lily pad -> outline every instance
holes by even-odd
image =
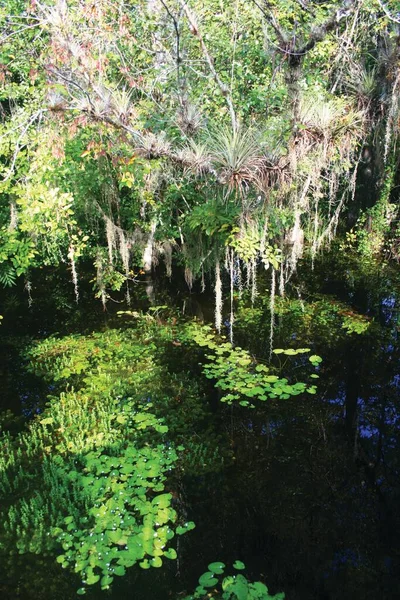
[[[109,576],[110,575],[106,575],[104,576],[103,576],[100,582],[102,589],[107,588],[113,581],[113,577]]]
[[[208,571],[202,575],[201,576],[198,581],[199,581],[200,586],[204,587],[205,588],[209,588],[214,586],[218,583],[218,579],[214,577],[214,573]]]
[[[216,574],[222,574],[226,565],[222,562],[212,562],[214,563],[210,563],[208,566],[209,571]]]
[[[164,556],[169,559],[173,560],[177,558],[177,553],[175,549],[174,548],[170,548],[164,552]]]

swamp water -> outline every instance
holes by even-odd
[[[324,359],[318,370],[317,393],[258,403],[255,409],[222,404],[211,382],[202,377],[198,354],[192,355],[176,341],[160,359],[177,380],[188,370],[191,378],[199,381],[200,401],[207,406],[197,425],[191,421],[190,443],[186,444],[186,470],[179,468],[165,488],[174,490],[174,508],[186,521],[194,521],[197,527],[176,540],[177,560],[165,561],[161,569],[142,570],[136,565],[114,581],[111,590],[101,591],[97,584],[88,588],[87,599],[175,600],[190,593],[210,562],[220,560],[229,565],[238,559],[246,563],[248,579],[265,581],[272,593],[285,591],[287,600],[345,600],[394,599],[400,597],[400,492],[399,465],[400,357],[398,343],[399,289],[397,280],[364,281],[348,286],[335,279],[334,269],[321,265],[313,280],[293,286],[292,301],[277,302],[274,348],[307,347]],[[5,318],[1,330],[1,409],[12,411],[2,425],[14,434],[43,409],[43,397],[55,390],[39,376],[29,372],[20,352],[27,343],[26,335],[44,339],[56,330],[61,335],[73,332],[108,331],[122,322],[113,315],[106,314],[83,293],[81,306],[74,305],[67,281],[53,280],[53,299],[44,296],[28,310],[18,293],[0,309]],[[75,598],[81,579],[56,563],[54,555],[12,554],[9,547],[1,554],[0,599],[69,600]],[[268,298],[260,298],[254,307],[238,308],[234,340],[260,360],[269,359],[269,325]],[[298,361],[273,354],[273,362],[291,382],[303,368]],[[181,410],[194,411],[194,404],[181,407],[177,398],[176,415]],[[212,313],[212,299],[202,307],[204,315]],[[176,293],[173,304],[183,306]],[[165,320],[162,311],[152,318]]]

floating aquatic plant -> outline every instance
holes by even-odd
[[[233,570],[231,575],[225,574],[227,568],[224,562],[213,562],[208,565],[208,570],[199,577],[198,585],[194,593],[183,600],[193,600],[202,599],[206,597],[211,598],[227,600],[284,600],[286,594],[282,593],[270,595],[268,588],[265,584],[259,581],[255,582],[250,582],[243,573],[237,573],[245,570],[246,566],[242,561],[237,560],[232,564]]]
[[[57,553],[57,562],[79,574],[83,584],[78,593],[84,594],[87,586],[99,582],[103,590],[110,586],[115,576],[122,576],[128,568],[136,564],[145,569],[161,567],[164,559],[176,559],[176,552],[170,542],[176,534],[182,534],[194,527],[192,522],[178,524],[178,514],[172,506],[172,493],[166,489],[167,479],[177,460],[177,451],[165,437],[169,427],[153,413],[149,393],[152,380],[160,381],[160,367],[152,362],[152,348],[146,347],[139,331],[113,331],[106,333],[46,340],[30,350],[31,368],[53,383],[54,391],[45,408],[29,425],[29,429],[12,438],[9,434],[3,434],[0,452],[0,493],[3,497],[1,514],[4,526],[0,534],[0,546],[8,551],[41,553],[45,551]]]
[[[200,346],[212,351],[206,355],[208,362],[203,365],[203,371],[206,377],[216,381],[215,386],[224,392],[220,400],[230,405],[237,401],[243,407],[254,408],[253,400],[265,401],[269,399],[285,399],[305,393],[316,394],[316,386],[301,382],[289,383],[288,379],[279,375],[271,366],[258,361],[247,351],[239,347],[235,347],[229,342],[219,343],[209,328],[205,326],[201,327],[192,326],[190,329],[193,340]],[[309,348],[290,349],[274,349],[274,354],[288,356],[304,355],[310,352]],[[313,366],[317,366],[322,360],[318,355],[312,355],[309,360]]]

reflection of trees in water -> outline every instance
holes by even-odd
[[[369,314],[377,318],[363,335],[332,332],[331,340],[322,326],[319,333],[315,324],[308,330],[299,318],[281,317],[277,345],[282,346],[295,334],[297,346],[308,346],[312,341],[312,348],[324,358],[317,396],[272,403],[253,413],[242,412],[226,423],[233,436],[238,461],[234,477],[237,502],[243,506],[247,521],[243,523],[243,553],[253,557],[246,562],[263,565],[268,581],[284,588],[290,598],[391,598],[400,583],[396,574],[399,556],[398,543],[399,521],[397,507],[400,489],[398,476],[399,410],[399,355],[396,343],[395,323],[379,318],[386,283],[380,290],[359,289],[357,296],[367,298]],[[245,334],[242,329],[236,336],[244,346],[247,338],[260,352],[268,331],[256,323],[257,336],[247,322]],[[395,317],[393,299],[390,309]]]
[[[215,419],[230,438],[236,461],[222,471],[197,477],[192,474],[183,478],[184,502],[188,517],[196,522],[197,528],[181,541],[180,578],[176,586],[175,572],[151,573],[155,600],[166,600],[165,590],[190,588],[204,565],[213,560],[243,559],[255,577],[264,576],[272,592],[285,590],[288,600],[394,598],[399,587],[398,502],[400,494],[399,475],[399,351],[397,345],[396,317],[397,287],[391,282],[391,301],[387,302],[387,281],[380,286],[360,281],[351,305],[362,309],[375,319],[365,333],[348,335],[344,329],[333,330],[331,321],[303,325],[299,314],[277,316],[276,346],[286,347],[294,334],[293,347],[309,346],[323,357],[317,395],[266,403],[252,411],[213,404]],[[260,315],[261,321],[247,322],[243,329],[237,324],[236,340],[259,356],[268,351],[269,320]],[[21,597],[31,599],[35,589],[38,597],[49,598],[49,591],[38,592],[47,565],[39,560],[28,574],[36,581],[30,592],[26,575],[21,583]],[[131,573],[115,594],[131,593],[135,588],[138,600],[144,600],[149,589],[147,575]],[[284,375],[301,378],[301,366],[287,362]],[[64,591],[69,589],[63,573],[54,568],[54,579]],[[201,314],[194,294],[186,304],[187,312]],[[188,358],[182,349],[176,371],[186,366]],[[348,300],[349,289],[341,286],[338,297]],[[335,281],[335,264],[329,270],[331,281]],[[63,287],[58,284],[60,307]],[[200,305],[205,314],[210,307]]]

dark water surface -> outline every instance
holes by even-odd
[[[129,569],[125,577],[115,582],[111,591],[90,590],[87,599],[167,600],[191,592],[210,562],[218,560],[228,563],[240,558],[246,565],[248,578],[266,581],[271,593],[285,591],[287,600],[368,600],[400,598],[400,426],[400,357],[398,341],[399,289],[397,282],[385,280],[373,290],[364,280],[351,289],[335,279],[332,269],[329,280],[317,272],[307,288],[310,299],[316,290],[344,299],[369,317],[373,324],[364,335],[333,332],[329,320],[306,330],[294,316],[278,318],[275,347],[308,347],[323,357],[317,394],[264,405],[254,410],[225,407],[210,396],[216,426],[229,442],[233,458],[226,466],[204,474],[182,477],[177,510],[196,523],[196,529],[179,539],[178,561],[170,561],[161,569]],[[27,374],[19,357],[19,347],[24,345],[25,335],[44,337],[57,330],[61,334],[105,328],[115,323],[112,313],[104,314],[99,303],[91,301],[91,289],[82,290],[82,304],[75,306],[69,282],[52,273],[38,285],[36,302],[28,311],[26,299],[17,290],[14,297],[3,295],[0,360],[1,409],[29,419],[48,390],[41,380]],[[73,599],[80,580],[56,564],[53,556],[1,556],[0,599],[56,600]],[[269,321],[267,316],[255,325],[238,319],[236,340],[259,357],[268,355]],[[186,298],[186,309],[206,314],[213,311],[208,302],[200,306],[194,297]],[[183,301],[175,290],[172,302],[182,307]],[[52,298],[45,286],[52,281]]]

